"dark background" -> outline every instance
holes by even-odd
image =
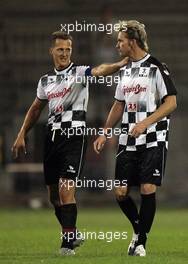
[[[1,63],[0,72],[0,193],[0,206],[13,205],[30,205],[34,207],[47,204],[46,194],[41,169],[41,165],[43,142],[43,132],[47,117],[47,109],[41,117],[39,122],[30,133],[27,139],[29,153],[26,158],[21,158],[16,162],[12,160],[10,149],[17,134],[26,112],[36,95],[36,89],[39,78],[53,66],[48,51],[50,44],[50,34],[54,31],[62,29],[60,24],[71,23],[75,24],[76,20],[81,23],[116,23],[120,20],[135,19],[145,24],[148,35],[148,41],[151,54],[167,64],[178,91],[178,108],[172,116],[168,159],[164,183],[158,195],[161,205],[184,207],[188,204],[188,194],[187,173],[188,169],[187,154],[187,133],[188,93],[187,89],[188,77],[188,53],[187,49],[188,37],[188,2],[184,0],[164,1],[160,0],[156,1],[145,0],[141,1],[132,0],[126,1],[121,0],[111,1],[62,0],[46,1],[11,1],[0,1],[0,59]],[[92,66],[104,62],[114,61],[119,58],[115,48],[116,42],[116,34],[109,35],[104,32],[73,32],[74,42],[74,63]],[[90,136],[85,168],[82,177],[89,179],[112,179],[114,175],[114,165],[117,146],[117,138],[111,139],[107,145],[105,151],[98,157],[91,148],[94,138]],[[113,101],[115,86],[109,87],[102,85],[91,85],[89,105],[87,117],[88,125],[92,127],[102,126]],[[80,203],[92,205],[112,205],[113,196],[111,192],[100,189],[78,189]]]

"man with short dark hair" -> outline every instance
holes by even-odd
[[[116,159],[116,163],[115,178],[121,181],[121,186],[115,188],[116,199],[120,207],[131,223],[134,231],[131,243],[128,248],[128,255],[146,256],[146,245],[147,235],[150,231],[155,214],[156,206],[155,194],[157,187],[161,185],[163,178],[168,144],[169,122],[169,115],[176,109],[176,90],[170,76],[168,69],[155,58],[148,54],[147,36],[144,25],[135,20],[121,21],[117,41],[117,49],[122,57],[129,57],[129,61],[126,66],[120,69],[120,81],[117,86],[115,96],[115,101],[111,109],[104,127],[105,134],[97,138],[93,145],[95,150],[98,154],[103,148],[108,136],[108,129],[114,127],[122,118],[122,131],[119,140],[119,147]],[[130,187],[136,185],[140,186],[141,200],[141,205],[139,213],[133,200],[129,194]]]
[[[72,37],[65,32],[58,31],[52,34],[52,45],[50,49],[50,53],[53,59],[55,68],[40,78],[37,90],[37,96],[26,115],[25,119],[12,148],[15,158],[23,150],[26,154],[25,139],[26,135],[30,129],[34,126],[46,104],[48,104],[49,108],[48,124],[44,147],[44,174],[50,201],[54,207],[56,216],[62,228],[63,239],[60,251],[61,255],[75,255],[74,247],[81,243],[81,238],[77,239],[76,221],[77,217],[77,209],[75,197],[75,184],[72,184],[80,174],[82,169],[86,148],[86,136],[82,133],[78,135],[75,132],[77,128],[83,129],[86,125],[86,115],[88,100],[88,82],[86,77],[91,76],[102,76],[111,74],[119,70],[126,63],[126,59],[117,63],[109,64],[103,64],[94,68],[87,66],[77,66],[71,61],[72,49]],[[68,133],[71,128],[71,137]]]

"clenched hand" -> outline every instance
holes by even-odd
[[[140,122],[136,124],[130,132],[130,135],[133,137],[138,138],[147,128],[146,124],[144,123],[146,122]]]
[[[94,145],[94,149],[97,154],[99,154],[102,150],[106,142],[106,136],[104,135],[99,136],[94,142],[93,145]]]

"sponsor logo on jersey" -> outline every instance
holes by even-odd
[[[127,70],[127,68],[124,73],[124,76],[129,77],[131,76],[131,69]]]
[[[139,77],[148,77],[150,70],[150,68],[145,68],[141,67],[139,71]]]
[[[55,98],[62,97],[62,98],[68,93],[72,90],[71,89],[69,86],[69,88],[65,88],[61,91],[55,92],[57,93],[52,93],[48,92],[47,94],[48,100],[54,99]]]
[[[140,84],[136,84],[138,85],[131,87],[125,86],[123,87],[123,91],[124,95],[128,93],[132,93],[136,94],[144,92],[146,92],[146,87],[142,87]]]

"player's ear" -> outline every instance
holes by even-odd
[[[132,48],[136,47],[137,44],[136,39],[130,39],[130,44]]]

